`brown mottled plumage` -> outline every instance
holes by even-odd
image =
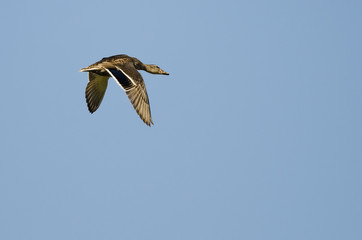
[[[151,123],[153,124],[150,110],[149,101],[144,81],[141,75],[137,70],[143,70],[153,74],[157,74],[170,75],[155,65],[144,64],[136,58],[130,57],[126,55],[115,55],[101,60],[87,67],[80,70],[80,72],[89,72],[89,81],[86,90],[86,99],[88,108],[91,113],[95,112],[100,105],[104,96],[106,90],[109,77],[113,77],[116,81],[126,93],[134,108],[140,117],[149,127]]]

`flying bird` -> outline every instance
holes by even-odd
[[[85,92],[85,94],[88,110],[92,113],[96,111],[102,102],[108,83],[108,79],[111,77],[115,80],[126,93],[132,105],[142,120],[149,126],[153,123],[151,116],[150,106],[148,96],[143,78],[142,77],[138,70],[143,70],[153,74],[169,75],[169,74],[156,65],[150,64],[145,64],[136,58],[124,55],[117,55],[105,58],[87,67],[80,70],[80,72],[88,72],[88,83]]]

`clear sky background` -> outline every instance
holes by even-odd
[[[0,239],[13,240],[120,240],[204,240],[237,240],[362,239],[362,2],[358,0],[334,1],[307,0],[299,1],[267,0],[245,1],[157,1],[3,1],[0,11],[1,39],[0,150]],[[102,105],[93,115],[88,112],[84,96],[88,75],[77,71],[105,57],[124,53],[138,58],[145,63],[154,63],[170,73],[169,77],[142,72],[149,95],[154,126],[148,127],[139,118],[121,88],[111,78]]]

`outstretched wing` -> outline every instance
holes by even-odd
[[[149,127],[152,122],[153,125],[153,121],[152,121],[150,108],[148,96],[145,86],[144,82],[142,82],[135,87],[127,91],[126,92],[127,95],[134,108],[140,117]]]
[[[89,72],[89,81],[86,88],[85,95],[88,108],[88,110],[92,113],[96,111],[100,105],[102,101],[107,87],[109,76],[104,76],[97,74],[93,72]]]
[[[141,75],[134,67],[133,65],[128,65],[120,67],[115,67],[118,69],[105,69],[116,81],[126,93],[128,97],[134,108],[142,120],[149,126],[153,123],[151,116],[150,106],[148,96],[146,89],[145,84]]]

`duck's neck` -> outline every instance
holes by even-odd
[[[143,70],[151,73],[151,71],[152,71],[150,66],[146,64],[143,63],[136,58],[133,58],[133,61],[136,69],[139,70]]]
[[[151,64],[151,65],[146,64],[139,62],[140,63],[136,64],[136,69],[141,70],[143,70],[149,73],[154,74],[160,74],[159,70],[156,66]]]

